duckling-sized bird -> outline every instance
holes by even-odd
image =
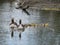
[[[13,33],[15,32],[13,32],[16,27],[17,29],[17,24],[18,23],[14,22],[14,18],[11,19],[10,27],[12,31],[11,33],[11,37],[13,37]]]
[[[41,26],[46,27],[48,27],[48,23],[44,23],[46,24],[41,24]]]

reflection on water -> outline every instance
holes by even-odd
[[[60,27],[60,19],[59,21],[60,17],[60,12],[52,11],[42,11],[30,9],[27,11],[29,11],[31,15],[30,16],[26,15],[23,11],[22,13],[22,10],[18,10],[13,7],[12,6],[11,8],[9,3],[4,3],[0,5],[0,44],[3,45],[59,45],[60,43],[60,29],[59,31]],[[45,23],[49,23],[49,26],[44,28],[45,27],[32,28],[34,27],[28,28],[26,28],[24,32],[23,31],[21,41],[18,36],[19,33],[17,32],[18,31],[14,32],[14,37],[12,38],[11,39],[10,32],[11,34],[9,26],[10,20],[13,16],[14,17],[16,22],[18,23],[19,19],[22,19],[22,23],[24,24],[31,23],[38,23],[36,24]]]

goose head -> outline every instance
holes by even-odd
[[[22,24],[22,20],[20,18],[19,23],[20,24]]]
[[[14,23],[14,18],[12,18],[11,21],[11,23]]]

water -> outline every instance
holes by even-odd
[[[60,12],[58,11],[59,12],[55,11],[42,11],[31,9],[28,10],[31,15],[29,16],[26,14],[20,9],[19,10],[15,9],[13,5],[12,6],[8,3],[3,3],[1,4],[0,5],[0,45],[60,45],[60,19],[59,21],[60,17]],[[47,23],[50,25],[47,27],[41,27],[43,26],[34,28],[33,27],[29,28],[26,28],[24,32],[23,31],[21,41],[18,36],[19,32],[15,31],[17,32],[14,32],[14,36],[12,39],[10,35],[11,32],[9,27],[10,21],[12,17],[14,17],[16,22],[18,23],[19,19],[22,19],[22,23],[25,24],[34,23],[39,24],[43,23]]]

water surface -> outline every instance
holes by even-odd
[[[60,17],[60,12],[58,11],[43,11],[31,9],[28,10],[31,15],[29,16],[26,14],[20,9],[19,10],[15,9],[13,5],[12,6],[8,3],[4,3],[0,4],[0,45],[59,45],[60,43],[60,19],[59,21]],[[47,27],[42,27],[42,26],[34,28],[33,27],[29,28],[26,28],[24,32],[23,31],[21,41],[18,36],[19,32],[15,31],[17,32],[14,32],[14,36],[12,39],[10,35],[11,32],[9,26],[10,21],[12,17],[14,17],[16,22],[18,23],[19,19],[22,19],[22,23],[25,24],[34,23],[39,24],[43,23],[47,23],[50,25]]]

